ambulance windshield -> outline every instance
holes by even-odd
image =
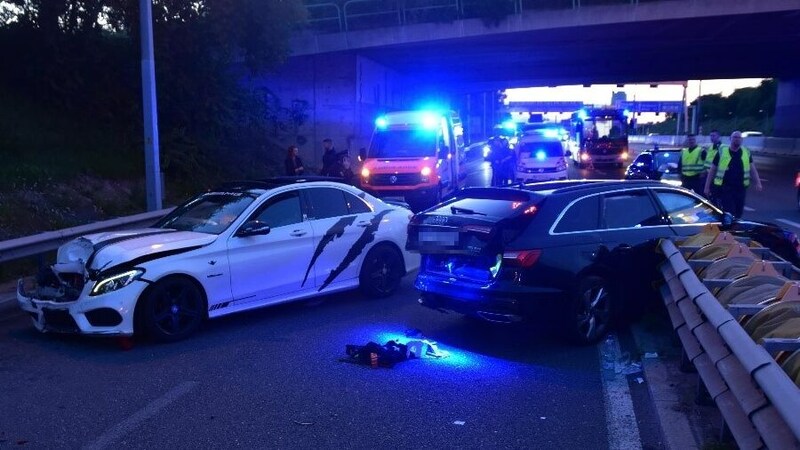
[[[436,130],[406,129],[385,129],[383,130],[376,130],[369,148],[368,157],[381,159],[386,158],[412,158],[436,156],[436,141],[437,135]]]

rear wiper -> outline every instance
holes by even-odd
[[[484,213],[477,212],[473,210],[467,208],[463,208],[454,206],[451,206],[451,211],[453,214],[457,214],[462,213],[460,214],[479,215],[486,216],[486,214]]]

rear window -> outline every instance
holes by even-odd
[[[560,142],[521,142],[519,150],[520,158],[546,158],[563,156],[564,152]]]
[[[432,212],[432,214],[451,215],[470,215],[483,216],[495,218],[505,218],[519,211],[522,206],[528,204],[528,202],[508,200],[488,199],[463,198],[444,205]]]

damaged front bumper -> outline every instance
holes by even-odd
[[[74,300],[57,288],[36,285],[35,278],[29,277],[18,280],[16,296],[20,308],[31,316],[36,329],[43,332],[68,333],[114,336],[132,336],[134,331],[133,320],[136,301],[147,286],[146,282],[136,281],[119,290],[96,296],[88,296],[93,285],[88,282]]]

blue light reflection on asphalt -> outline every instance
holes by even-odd
[[[405,332],[409,327],[399,324],[374,324],[353,330],[348,342],[363,345],[371,341],[383,345],[391,340],[404,344],[411,340],[422,339],[427,339],[435,342],[440,351],[447,352],[448,356],[442,358],[426,357],[419,360],[410,360],[402,364],[408,364],[425,363],[425,368],[434,367],[440,367],[445,370],[443,374],[452,373],[452,369],[478,371],[495,376],[502,376],[509,375],[518,369],[517,363],[470,352],[450,345],[446,342],[427,335],[406,336]]]

